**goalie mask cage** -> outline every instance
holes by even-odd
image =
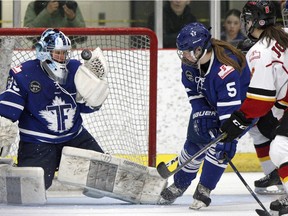
[[[88,49],[93,50],[99,46],[107,59],[110,68],[107,78],[109,84],[110,94],[100,110],[90,114],[83,114],[84,126],[95,138],[105,152],[121,157],[146,166],[156,166],[156,129],[157,75],[157,38],[153,31],[145,28],[61,28],[59,29],[71,39],[72,45],[71,58],[75,58],[83,61],[80,56],[83,49]],[[6,81],[10,67],[16,66],[27,60],[36,58],[36,53],[33,45],[38,41],[40,36],[46,28],[2,28],[0,31],[0,49],[1,91],[5,89]],[[14,156],[16,159],[19,137],[9,150],[8,157]]]

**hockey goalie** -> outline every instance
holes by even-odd
[[[17,159],[17,167],[12,166],[10,161],[1,160],[0,169],[0,199],[2,203],[15,204],[44,204],[46,200],[46,190],[51,187],[55,174],[59,170],[59,180],[66,184],[76,185],[83,188],[85,195],[95,197],[108,196],[134,203],[156,203],[161,190],[165,187],[166,182],[158,176],[153,168],[149,168],[121,159],[115,158],[111,156],[111,160],[106,161],[106,155],[94,137],[87,131],[83,125],[82,113],[93,113],[101,109],[109,95],[109,86],[106,78],[110,69],[101,49],[98,48],[81,56],[86,59],[84,63],[75,59],[71,59],[71,41],[65,34],[57,29],[45,29],[36,45],[36,57],[10,69],[6,89],[0,95],[0,145],[3,157],[9,150],[9,146],[15,142],[15,138],[19,136],[19,145]],[[126,187],[135,187],[131,194]]]

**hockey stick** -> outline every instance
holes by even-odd
[[[165,163],[166,168],[167,167],[170,167],[172,165],[176,162],[177,162],[179,157],[177,155],[176,157]]]
[[[226,137],[226,133],[223,133],[215,139],[213,140],[200,150],[192,156],[186,160],[183,164],[179,165],[175,170],[171,171],[168,168],[165,163],[166,162],[160,162],[157,167],[157,170],[159,174],[162,178],[166,179],[179,171],[190,162],[199,156],[212,146],[214,144],[218,142]]]
[[[257,196],[250,187],[239,172],[238,170],[232,162],[227,156],[226,154],[225,157],[229,164],[237,175],[248,190],[250,193],[262,208],[264,210],[258,209],[255,210],[258,215],[263,216],[271,216],[269,212],[267,210],[263,204],[259,199]]]
[[[176,162],[177,162],[179,158],[178,154],[176,157],[165,163],[166,167],[170,167],[171,166]],[[215,137],[213,133],[211,132],[213,131],[209,131],[209,133],[212,139],[215,139]]]

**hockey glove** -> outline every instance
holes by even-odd
[[[229,157],[227,158],[232,159],[234,156],[236,152],[237,146],[237,141],[234,140],[234,141],[227,143],[225,143],[221,142],[217,143],[215,150],[216,153],[215,156],[219,162],[219,163],[223,163],[227,162],[226,157]]]
[[[231,142],[238,137],[244,132],[244,130],[248,128],[248,127],[252,122],[252,120],[251,119],[247,119],[242,112],[238,111],[235,111],[235,112],[231,114],[230,118],[225,121],[220,129],[222,131],[220,132],[225,132],[227,135],[223,142]]]
[[[275,131],[276,129],[279,125],[280,124],[277,118],[273,116],[273,114],[271,110],[267,113],[267,114],[259,119],[257,123],[257,126],[262,135],[271,140],[274,139],[275,135]]]
[[[281,121],[280,125],[276,130],[276,135],[279,135],[288,137],[288,113],[287,109],[284,113],[284,114],[281,120],[279,121]]]
[[[220,122],[218,116],[216,112],[208,108],[202,111],[193,112],[192,115],[192,119],[193,129],[197,135],[206,139],[207,139],[208,143],[211,139],[211,135],[210,137],[209,131],[213,133],[215,137],[217,135],[220,124]]]

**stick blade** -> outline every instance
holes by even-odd
[[[261,209],[257,209],[255,210],[258,215],[261,216],[271,216],[271,214],[267,211],[265,211]]]
[[[172,175],[173,173],[170,172],[167,167],[165,163],[164,162],[160,162],[157,167],[157,170],[159,174],[162,178],[166,179]]]

